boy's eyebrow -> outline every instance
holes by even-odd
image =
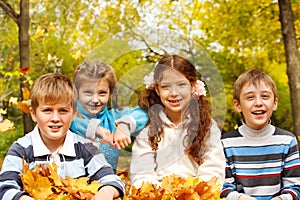
[[[253,91],[247,91],[249,92],[240,93],[243,95],[244,94],[245,95],[253,93],[255,93],[254,89]],[[259,93],[274,93],[272,91],[264,90]]]

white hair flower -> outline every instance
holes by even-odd
[[[154,72],[149,73],[151,74],[145,76],[144,78],[144,82],[146,86],[146,89],[154,89],[155,84],[154,79]]]
[[[206,91],[204,82],[203,82],[199,80],[197,80],[195,86],[195,91],[193,93],[198,97],[202,96],[202,95],[206,96]]]

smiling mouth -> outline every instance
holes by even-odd
[[[253,112],[252,113],[252,114],[257,115],[261,115],[266,113],[266,111],[255,111]]]
[[[60,125],[50,125],[49,128],[56,129],[63,127]]]
[[[168,100],[169,102],[173,104],[177,104],[181,102],[181,100]]]
[[[102,106],[101,104],[97,104],[95,105],[89,105],[90,108],[95,109],[96,109]]]

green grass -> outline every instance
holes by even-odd
[[[5,156],[12,143],[24,135],[23,127],[18,127],[20,128],[14,128],[16,129],[12,131],[0,132],[0,168],[2,167],[2,163]]]

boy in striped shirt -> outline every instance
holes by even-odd
[[[237,112],[240,112],[243,118],[243,124],[237,129],[222,135],[222,139],[226,160],[226,179],[221,192],[221,197],[226,197],[227,200],[300,200],[300,164],[298,147],[296,138],[293,134],[272,125],[270,119],[278,104],[278,95],[275,83],[267,74],[259,70],[249,70],[239,76],[234,85],[234,106]]]
[[[58,167],[58,174],[62,177],[69,176],[72,178],[77,178],[85,176],[89,177],[90,181],[97,180],[102,186],[99,187],[98,191],[94,196],[93,200],[111,200],[120,196],[123,196],[125,191],[124,184],[118,176],[114,174],[112,167],[105,159],[103,154],[99,152],[98,148],[89,141],[77,135],[69,130],[70,125],[75,116],[77,109],[77,100],[75,88],[69,78],[61,74],[55,73],[50,73],[42,76],[37,79],[34,84],[31,91],[31,117],[37,124],[33,131],[20,138],[12,144],[4,160],[0,176],[0,200],[32,200],[33,198],[27,193],[22,190],[23,185],[19,176],[22,172],[22,158],[28,163],[29,169],[33,169],[36,165],[50,163],[54,162]]]

